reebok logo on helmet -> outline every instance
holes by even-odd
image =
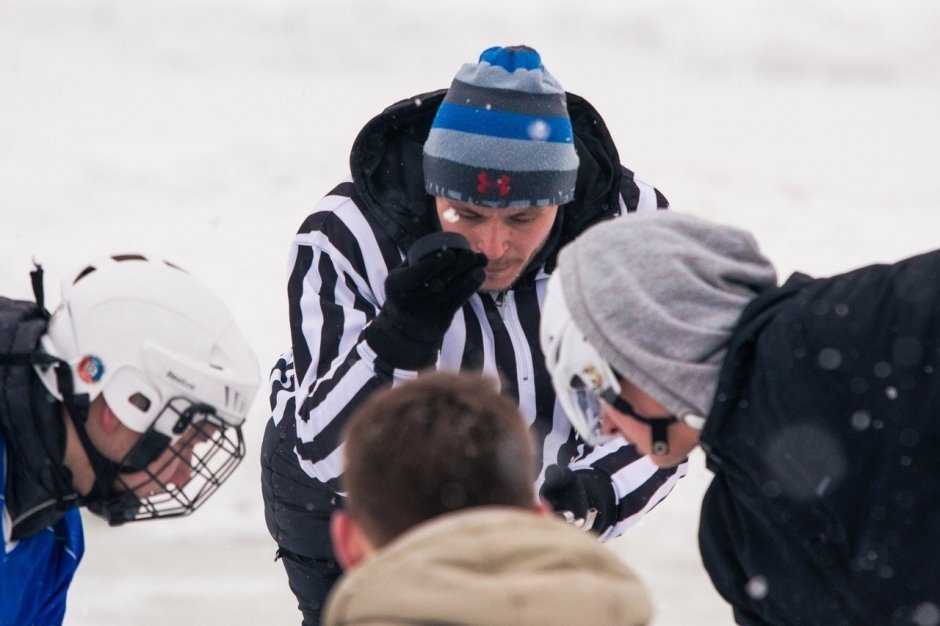
[[[196,385],[188,381],[180,376],[176,374],[171,370],[167,370],[165,374],[166,378],[170,380],[170,381],[183,387],[191,391],[195,391]]]

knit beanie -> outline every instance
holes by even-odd
[[[776,285],[776,272],[748,232],[670,211],[663,211],[617,217],[589,229],[560,253],[558,266],[564,297],[575,321],[588,340],[617,372],[679,417],[690,413],[707,418],[714,399],[720,370],[733,329],[746,305],[761,292]]]
[[[538,52],[525,46],[489,48],[481,54],[478,63],[465,65],[460,69],[437,112],[424,148],[423,163],[426,189],[429,194],[489,207],[521,207],[565,204],[573,200],[579,160],[574,145],[574,136],[563,88],[543,66]]]

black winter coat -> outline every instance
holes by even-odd
[[[732,604],[739,624],[930,624],[940,605],[940,250],[891,265],[876,265],[831,278],[814,280],[798,274],[782,287],[761,295],[746,308],[734,332],[721,374],[716,399],[701,437],[714,478],[703,504],[699,539],[704,563],[718,591]]]
[[[77,506],[78,498],[72,487],[71,474],[64,465],[65,431],[61,405],[48,393],[31,365],[0,363],[0,426],[6,442],[6,480],[3,489],[6,513],[10,515],[12,539],[20,539],[32,536],[58,521],[66,511]],[[0,356],[34,352],[47,326],[47,320],[42,308],[34,303],[0,297]]]

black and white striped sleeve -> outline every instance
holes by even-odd
[[[342,470],[341,456],[342,450],[341,433],[351,413],[375,390],[397,379],[414,378],[415,372],[395,370],[381,363],[363,338],[363,330],[379,311],[384,300],[384,281],[390,268],[399,264],[403,256],[390,239],[377,234],[352,197],[351,183],[346,183],[323,199],[304,223],[293,241],[288,266],[288,294],[295,386],[293,407],[297,421],[297,451],[301,465],[308,475],[336,489]]]
[[[651,211],[668,209],[669,203],[665,196],[651,184],[638,177],[631,171],[626,168],[622,168],[622,174],[620,186],[620,214]]]
[[[569,465],[573,470],[591,468],[598,470],[611,477],[617,510],[617,518],[613,525],[602,533],[602,538],[611,539],[619,536],[641,519],[670,493],[681,478],[688,473],[688,461],[672,468],[658,468],[649,457],[640,455],[634,446],[618,438],[601,446],[585,449],[585,454],[573,460]]]

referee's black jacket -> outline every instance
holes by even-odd
[[[425,193],[422,170],[422,147],[445,90],[400,101],[369,122],[356,139],[350,158],[352,180],[339,185],[315,206],[295,236],[288,259],[288,293],[292,347],[276,363],[271,375],[271,402],[274,424],[284,426],[282,420],[296,420],[295,458],[311,481],[339,493],[342,470],[340,433],[350,414],[369,394],[387,383],[416,376],[416,372],[392,368],[378,360],[363,336],[363,329],[376,316],[384,301],[384,281],[389,271],[400,264],[409,245],[421,236],[439,229],[433,198]],[[457,314],[444,339],[437,367],[500,373],[504,392],[515,398],[529,421],[543,468],[556,463],[576,468],[593,467],[611,476],[617,498],[618,520],[606,530],[608,538],[622,533],[667,495],[687,467],[660,470],[621,441],[593,450],[580,442],[556,400],[538,341],[540,309],[548,276],[559,248],[594,223],[626,213],[667,208],[665,197],[620,165],[618,153],[601,117],[584,99],[568,93],[568,105],[580,161],[575,200],[562,207],[546,245],[516,284],[499,298],[483,293],[474,294]],[[282,433],[293,433],[293,428],[280,428]]]
[[[733,604],[739,624],[894,625],[936,623],[940,610],[940,250],[894,264],[871,266],[831,278],[814,280],[799,275],[750,303],[739,322],[724,363],[714,405],[701,436],[715,477],[703,503],[699,540],[704,563],[718,591]]]

